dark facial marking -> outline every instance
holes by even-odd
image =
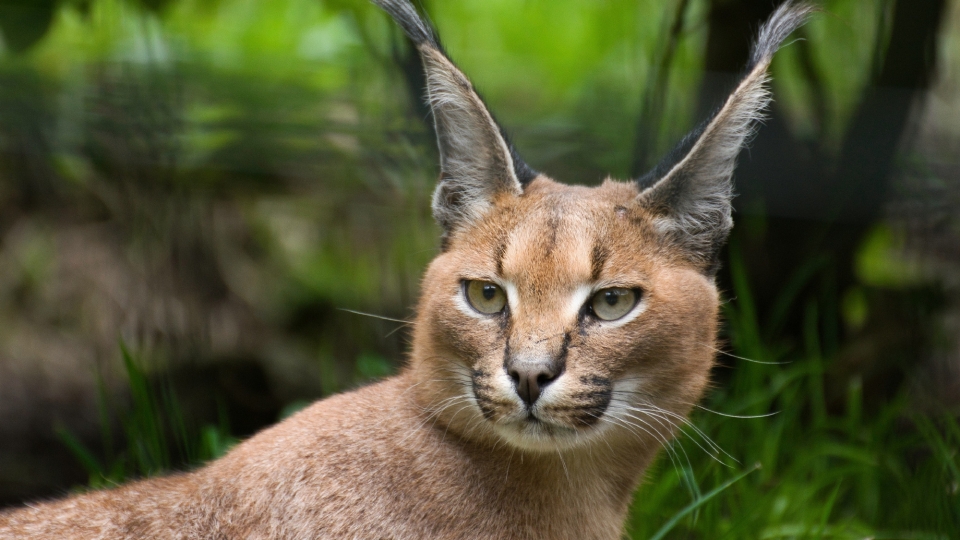
[[[509,406],[510,404],[499,401],[493,398],[490,394],[491,386],[484,380],[489,379],[490,375],[480,370],[474,370],[471,378],[473,394],[484,418],[491,421],[495,415],[495,411],[494,407],[497,405],[505,405]]]
[[[545,256],[550,256],[556,247],[557,241],[557,231],[560,225],[560,217],[556,211],[554,211],[548,220],[549,236],[545,243]]]
[[[591,256],[591,279],[595,281],[599,280],[602,271],[607,259],[609,256],[609,249],[605,246],[599,243],[593,245]]]
[[[582,384],[591,387],[591,389],[576,393],[571,396],[580,402],[574,411],[578,413],[574,419],[580,426],[589,426],[597,423],[606,410],[612,398],[612,385],[608,378],[596,376],[584,376],[579,379]]]
[[[495,249],[496,269],[497,275],[501,277],[503,276],[503,259],[504,259],[507,247],[505,241],[501,240],[497,245]]]
[[[509,371],[510,360],[511,356],[511,352],[509,334],[508,334],[505,340],[505,343],[503,357],[503,368],[505,371]]]
[[[593,375],[583,376],[580,379],[581,384],[592,386],[610,386],[611,382],[609,378]]]
[[[557,373],[564,373],[566,361],[569,350],[571,337],[569,332],[565,332],[563,340],[560,351],[557,357],[556,363],[557,367]]]

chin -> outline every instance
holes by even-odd
[[[494,430],[507,444],[522,450],[540,453],[553,452],[587,446],[595,440],[602,428],[602,424],[585,428],[575,428],[557,424],[530,416],[529,419],[493,424]]]

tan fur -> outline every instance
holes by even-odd
[[[604,245],[610,252],[599,279],[643,286],[647,307],[633,322],[613,330],[597,328],[572,336],[565,375],[570,381],[555,403],[576,402],[577,393],[587,390],[580,378],[637,379],[636,388],[658,398],[657,405],[683,416],[702,393],[712,359],[718,305],[716,289],[708,279],[678,261],[655,240],[648,218],[638,209],[635,186],[608,181],[597,189],[563,186],[541,176],[521,196],[499,201],[494,212],[477,227],[460,231],[427,271],[409,366],[400,375],[373,386],[327,399],[245,442],[221,460],[190,474],[156,479],[0,514],[0,538],[618,538],[632,492],[672,423],[648,417],[650,434],[609,419],[581,428],[562,411],[553,412],[559,425],[569,424],[577,431],[561,436],[552,450],[547,435],[541,449],[520,449],[486,420],[465,387],[476,370],[501,370],[505,334],[518,349],[535,354],[553,354],[563,332],[576,328],[576,314],[565,313],[567,293],[590,281],[593,246]],[[462,278],[494,278],[499,252],[503,252],[502,279],[514,281],[520,296],[514,327],[503,334],[494,323],[477,321],[455,306]],[[495,388],[503,417],[516,410],[519,401],[509,386]]]
[[[540,174],[521,183],[517,160],[469,82],[440,51],[429,29],[406,0],[376,0],[422,45],[441,149],[443,174],[433,208],[445,231],[445,248],[425,272],[408,365],[397,376],[359,390],[326,399],[241,444],[223,458],[195,472],[156,479],[0,513],[0,538],[113,539],[165,538],[614,539],[621,536],[628,506],[644,471],[705,391],[715,348],[720,297],[704,262],[724,237],[695,220],[684,235],[708,233],[715,242],[702,250],[663,224],[701,199],[729,214],[729,187],[703,190],[695,181],[728,182],[736,151],[765,100],[762,85],[775,43],[760,42],[765,55],[703,133],[699,143],[653,187],[608,181],[595,188],[561,185]],[[640,303],[621,319],[602,322],[586,309],[592,295],[611,286],[639,291]],[[559,373],[528,406],[508,372],[507,365],[545,363],[561,365]],[[499,314],[485,315],[472,308],[463,294],[466,281],[493,282],[506,291],[507,307]],[[764,31],[780,40],[808,13],[784,7],[772,19],[788,21]]]

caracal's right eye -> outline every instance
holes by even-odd
[[[505,308],[507,301],[506,295],[502,288],[495,284],[490,282],[477,280],[466,281],[464,288],[467,299],[471,306],[478,311],[484,314],[495,314],[500,312]]]

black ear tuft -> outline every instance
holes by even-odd
[[[372,0],[395,20],[417,47],[426,73],[428,101],[434,118],[441,160],[441,177],[433,198],[433,210],[435,218],[443,228],[446,236],[458,227],[476,222],[486,213],[496,195],[505,193],[520,195],[523,189],[537,174],[520,158],[470,82],[442,50],[436,34],[408,0]]]
[[[408,0],[374,0],[373,2],[390,15],[393,20],[397,23],[416,46],[428,45],[435,49],[442,50],[435,32],[420,16],[415,8]]]
[[[786,38],[817,10],[813,5],[788,1],[779,7],[761,29],[746,74],[724,104],[705,122],[685,137],[672,152],[651,171],[636,181],[640,191],[639,202],[659,216],[657,224],[661,231],[682,248],[707,272],[716,267],[715,260],[732,227],[731,200],[733,195],[731,179],[737,156],[753,132],[756,124],[770,100],[767,70],[774,54]]]

